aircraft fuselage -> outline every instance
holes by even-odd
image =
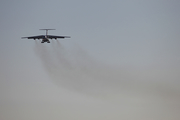
[[[44,42],[50,43],[50,42],[47,36],[44,36],[46,37],[42,39],[41,43],[45,43]]]

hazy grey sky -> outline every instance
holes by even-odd
[[[180,54],[179,56],[180,44],[180,23],[179,25],[180,18],[179,9],[180,3],[178,0],[98,0],[35,0],[1,0],[0,5],[0,41],[1,39],[0,49],[0,119],[4,120],[19,119],[25,120],[40,119],[46,119],[81,120],[85,119],[90,120],[102,120],[123,119],[130,120],[134,119],[143,120],[170,120],[179,120],[180,102],[180,90],[179,86],[180,72]],[[22,37],[45,34],[45,31],[38,31],[43,28],[53,28],[57,30],[48,32],[49,34],[60,35],[68,35],[72,38],[63,40],[53,41],[49,44],[42,44],[38,41],[21,39]]]

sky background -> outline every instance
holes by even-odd
[[[180,102],[180,63],[180,57],[179,53],[180,47],[180,32],[180,17],[179,10],[180,2],[177,0],[114,0],[55,0],[48,1],[38,0],[0,0],[0,17],[1,15],[0,25],[0,119],[5,120],[55,120],[59,119],[66,120],[93,120],[118,120],[122,119],[131,120],[179,120]],[[45,31],[38,30],[43,28],[57,29],[49,32],[52,35],[62,35],[71,36],[71,38],[51,42],[42,44],[37,40],[21,39],[21,37],[25,37],[45,34]]]

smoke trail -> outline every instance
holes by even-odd
[[[100,95],[105,94],[113,93],[114,94],[118,94],[122,91],[126,93],[134,94],[134,92],[138,94],[143,94],[147,93],[150,94],[163,95],[165,91],[171,87],[168,88],[167,83],[162,81],[158,82],[154,82],[155,80],[158,81],[158,79],[163,79],[162,74],[168,74],[168,71],[166,72],[159,70],[159,75],[154,69],[150,70],[143,70],[135,69],[135,70],[127,68],[115,68],[104,65],[96,61],[85,52],[82,48],[77,45],[74,45],[72,50],[65,49],[65,47],[58,41],[52,41],[52,47],[48,46],[45,46],[45,44],[41,44],[36,42],[35,46],[35,50],[38,56],[41,60],[44,67],[47,72],[52,78],[53,82],[61,87],[86,94]],[[164,81],[170,79],[164,76]]]
[[[86,95],[108,101],[112,106],[116,106],[116,110],[113,109],[113,113],[117,112],[115,115],[117,116],[119,112],[129,114],[125,117],[130,117],[129,119],[137,118],[141,119],[162,118],[167,118],[163,115],[166,115],[171,118],[175,117],[179,118],[179,114],[174,113],[180,110],[179,99],[180,101],[179,87],[174,87],[168,83],[173,83],[175,85],[172,80],[180,78],[174,70],[170,69],[170,71],[166,69],[166,70],[156,67],[152,69],[132,69],[127,67],[121,68],[116,68],[99,63],[90,56],[82,48],[75,44],[72,50],[66,49],[62,44],[57,41],[52,41],[52,44],[49,46],[45,46],[48,44],[35,43],[35,51],[40,59],[44,67],[47,72],[51,77],[53,82],[59,86],[67,89],[73,91],[81,93],[82,95]],[[102,107],[99,111],[103,111]],[[122,119],[122,116],[117,117]],[[171,81],[171,82],[167,83],[166,81]]]
[[[108,83],[108,79],[111,79],[108,73],[111,74],[109,70],[107,69],[101,68],[99,64],[94,61],[91,57],[87,55],[85,51],[81,48],[77,46],[74,46],[73,50],[71,51],[64,48],[59,42],[60,41],[52,41],[52,47],[48,49],[48,47],[43,44],[37,43],[36,41],[35,47],[35,51],[40,59],[41,59],[43,65],[48,74],[51,76],[53,81],[60,86],[69,89],[78,91],[84,93],[90,92],[97,93],[101,91],[102,91],[103,87],[106,87]]]
[[[50,52],[47,48],[47,47],[43,45],[45,44],[38,43],[36,40],[35,42],[35,52],[36,52],[38,56],[41,60],[42,63],[45,68],[46,71],[47,69],[47,72],[52,72],[55,67],[56,69],[56,66],[53,61],[52,56],[50,53]]]

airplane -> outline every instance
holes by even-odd
[[[63,38],[61,39],[66,38],[71,38],[68,36],[60,36],[48,35],[48,30],[56,30],[54,29],[39,29],[42,30],[46,30],[46,35],[33,36],[27,37],[22,37],[22,39],[25,38],[37,40],[35,39],[42,39],[41,43],[48,42],[46,43],[50,43],[49,39],[55,39],[56,40],[58,38]]]

